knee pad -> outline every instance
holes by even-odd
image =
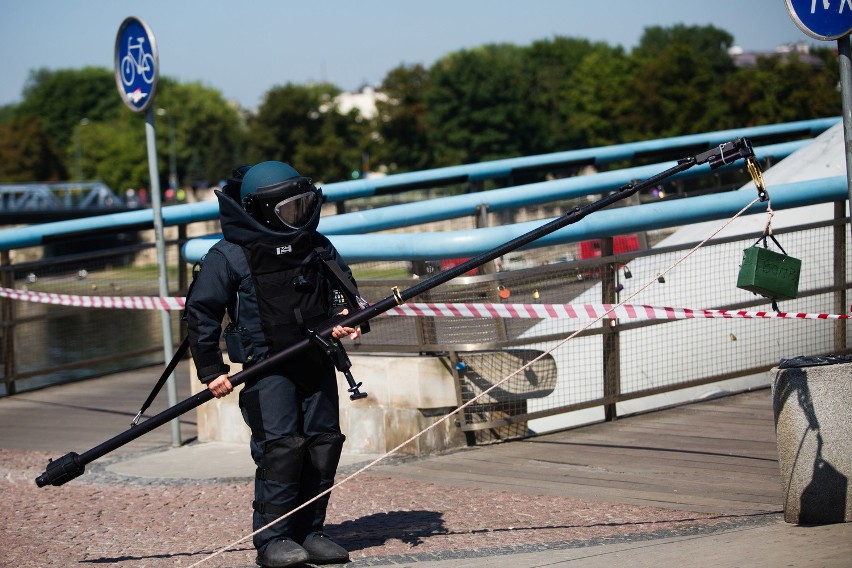
[[[333,479],[339,462],[345,438],[344,434],[336,433],[330,434],[322,434],[312,438],[307,441],[307,451],[309,455],[312,467],[319,471],[321,479]]]
[[[299,483],[307,439],[299,435],[289,435],[266,443],[263,448],[262,467],[258,468],[257,475],[258,479],[269,479],[286,483]]]

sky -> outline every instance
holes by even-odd
[[[351,92],[365,85],[377,86],[390,70],[400,65],[430,65],[449,52],[491,43],[526,44],[559,36],[584,38],[633,49],[647,26],[713,25],[734,35],[734,43],[749,51],[771,51],[778,45],[802,41],[834,47],[834,43],[814,41],[795,26],[783,0],[298,0],[152,0],[132,2],[125,0],[0,0],[0,105],[19,102],[31,69],[78,69],[89,65],[113,69],[115,39],[120,25],[129,15],[142,19],[149,25],[158,43],[160,74],[185,82],[197,81],[220,91],[224,97],[254,111],[267,90],[278,85],[326,81]]]

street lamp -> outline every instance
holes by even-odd
[[[75,135],[76,157],[76,168],[75,177],[78,182],[83,181],[82,168],[82,151],[81,128],[89,123],[88,117],[80,120],[79,124],[75,126]]]
[[[176,167],[176,147],[174,121],[172,116],[167,113],[166,109],[162,108],[158,108],[156,112],[160,116],[167,116],[170,151],[169,162],[169,188],[177,191],[178,181]]]

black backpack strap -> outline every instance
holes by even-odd
[[[187,352],[189,345],[188,336],[183,340],[177,351],[162,374],[158,381],[134,418],[131,423],[131,427],[136,426],[144,413],[152,403],[170,375],[173,373],[179,362]]]
[[[323,247],[317,247],[314,252],[320,260],[322,260],[330,275],[341,287],[347,303],[350,308],[354,310],[361,310],[366,308],[369,304],[359,295],[358,291],[348,276],[343,271],[340,266],[333,258],[330,252]],[[362,333],[366,333],[370,331],[369,322],[365,321],[360,325]]]
[[[144,412],[148,409],[167,380],[169,376],[173,373],[179,362],[185,355],[189,346],[189,342],[188,337],[185,337],[150,393],[131,423],[131,427],[136,426],[141,418]],[[181,320],[186,321],[188,316],[186,307],[193,288],[196,281],[196,278],[201,266],[200,262],[196,262],[193,266],[192,272],[193,278],[189,285],[186,293],[184,310],[182,311]]]
[[[193,265],[192,272],[192,279],[188,287],[187,292],[185,297],[184,308],[181,315],[181,320],[186,322],[188,318],[187,313],[187,307],[189,298],[196,281],[197,275],[201,268],[201,262],[197,262]]]

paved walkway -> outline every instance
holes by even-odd
[[[769,390],[762,390],[515,442],[466,449],[421,460],[388,459],[350,478],[377,456],[345,454],[337,481],[348,480],[333,493],[327,528],[333,538],[351,550],[351,567],[388,565],[445,568],[564,566],[580,567],[781,566],[849,567],[852,563],[852,523],[804,528],[784,523]],[[189,443],[172,449],[169,427],[160,428],[88,465],[84,475],[60,487],[37,488],[34,481],[49,461],[70,451],[81,453],[126,429],[156,376],[150,369],[0,398],[0,548],[0,566],[21,567],[112,565],[125,568],[193,565],[231,567],[254,566],[252,545],[240,539],[251,531],[247,504],[251,502],[253,466],[242,445]],[[196,433],[193,414],[182,417],[181,434],[190,441]],[[178,372],[179,398],[189,396],[186,372]],[[160,401],[150,413],[166,407]],[[229,550],[210,556],[229,544]]]

